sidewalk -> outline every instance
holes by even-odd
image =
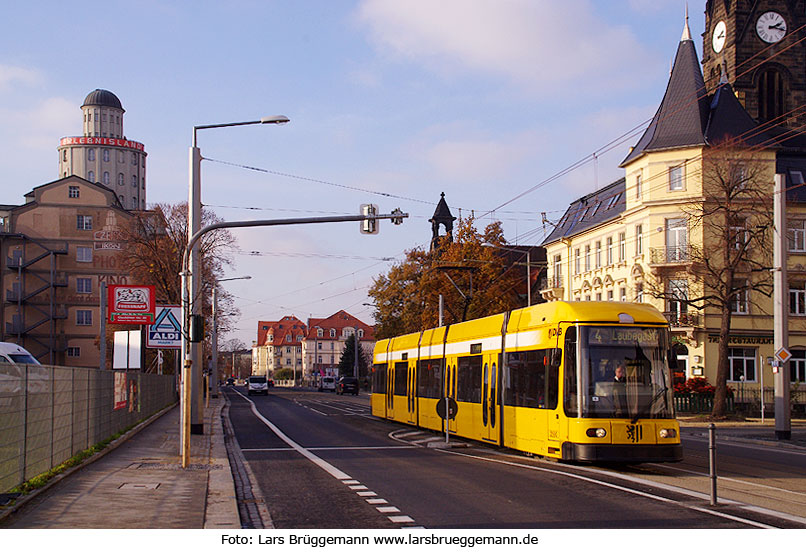
[[[224,440],[221,412],[226,400],[222,396],[211,401],[204,415],[204,435],[191,435],[191,459],[187,470],[181,467],[179,427],[180,408],[176,405],[151,422],[143,424],[118,440],[118,445],[53,480],[46,487],[18,500],[15,506],[0,511],[0,528],[107,529],[135,528],[162,529],[241,528],[233,480]]]
[[[785,449],[806,449],[806,419],[792,419],[790,427],[791,433],[791,439],[785,440],[777,440],[775,432],[775,422],[774,417],[767,417],[762,425],[760,418],[750,418],[743,422],[724,421],[715,423],[715,432],[717,441],[723,440],[738,441]],[[700,420],[695,417],[677,416],[680,423],[681,433],[701,437],[708,437],[708,430],[709,422]]]

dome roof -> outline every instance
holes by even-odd
[[[123,110],[122,104],[116,95],[108,90],[100,89],[96,89],[89,93],[83,102],[82,107],[90,105],[93,106],[104,106],[111,107]]]

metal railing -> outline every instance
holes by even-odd
[[[691,262],[692,258],[692,245],[683,245],[681,246],[676,246],[654,247],[650,248],[650,264],[683,264]]]
[[[663,314],[672,328],[677,327],[696,327],[700,326],[701,315],[697,312],[664,312]]]
[[[176,400],[175,376],[171,375],[157,375],[131,371],[125,372],[103,371],[96,369],[49,366],[14,366],[0,363],[0,492],[4,492],[58,465],[84,450],[154,414]]]

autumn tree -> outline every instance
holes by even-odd
[[[181,284],[179,275],[182,265],[182,258],[187,240],[187,203],[175,204],[156,204],[151,211],[137,212],[128,229],[124,229],[123,233],[127,246],[122,257],[124,269],[135,283],[155,286],[157,301],[168,304],[181,304]],[[208,330],[212,329],[212,308],[211,303],[213,287],[217,289],[217,323],[220,337],[231,330],[233,318],[237,313],[232,296],[217,282],[224,276],[225,269],[232,266],[231,256],[236,245],[234,237],[227,230],[216,230],[203,236],[199,243],[199,249],[202,265],[202,281],[201,292],[203,313],[207,321],[206,326]],[[221,221],[211,210],[203,209],[202,214],[202,227]]]
[[[676,309],[670,316],[672,325],[682,325],[673,320],[689,306],[719,317],[718,359],[712,419],[724,418],[726,412],[727,384],[730,370],[729,339],[733,318],[737,315],[767,310],[758,304],[761,299],[770,297],[773,289],[772,276],[772,190],[774,159],[765,154],[729,145],[717,145],[707,149],[702,156],[702,195],[680,207],[687,223],[688,233],[699,240],[688,239],[673,246],[667,244],[664,261],[685,262],[676,272],[659,274],[651,284],[651,294],[666,301],[667,306]]]
[[[460,219],[452,242],[443,240],[435,250],[428,251],[418,248],[408,251],[404,261],[392,267],[388,273],[377,277],[368,293],[375,301],[376,337],[384,338],[438,326],[439,296],[444,298],[444,324],[454,323],[498,313],[523,305],[517,293],[519,285],[523,289],[523,268],[511,262],[500,222],[489,223],[482,234],[478,232],[473,218]]]

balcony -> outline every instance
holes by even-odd
[[[681,246],[676,246],[656,247],[650,248],[650,265],[684,265],[692,263],[693,250],[691,245],[683,245]]]
[[[691,328],[700,326],[701,316],[699,312],[666,312],[662,314],[668,321],[672,329],[673,328]]]
[[[540,293],[541,295],[546,301],[563,300],[564,291],[563,276],[552,276],[554,277],[545,278],[545,282],[541,284]]]

